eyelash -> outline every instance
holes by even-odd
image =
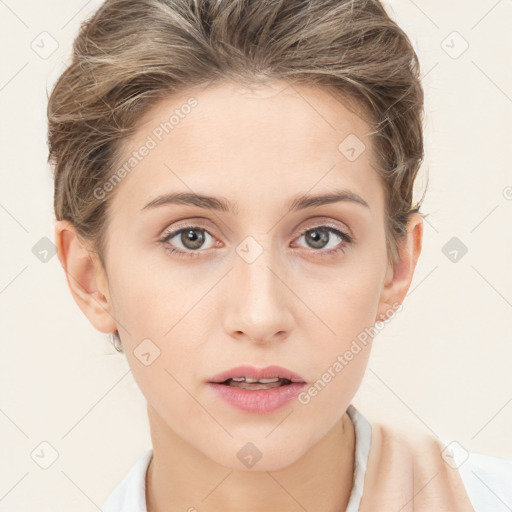
[[[301,237],[308,232],[313,231],[319,228],[326,228],[331,233],[333,233],[343,240],[336,248],[327,250],[319,250],[311,249],[317,256],[324,257],[333,256],[342,253],[344,253],[345,247],[353,242],[353,238],[346,233],[336,228],[326,225],[318,225],[306,229],[300,232],[297,238]],[[207,230],[196,225],[190,225],[165,233],[159,241],[164,247],[164,249],[175,256],[187,258],[195,258],[200,256],[201,250],[193,251],[184,251],[180,249],[176,249],[168,245],[170,239],[183,232],[189,230],[195,230],[204,231],[212,236]]]

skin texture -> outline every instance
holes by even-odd
[[[79,239],[71,223],[58,221],[55,227],[58,254],[75,301],[96,328],[106,333],[118,330],[134,377],[146,399],[154,453],[147,477],[148,512],[196,509],[203,511],[345,510],[352,485],[355,434],[346,410],[361,382],[371,349],[371,341],[307,405],[294,401],[278,411],[265,414],[244,413],[219,400],[206,383],[213,375],[244,363],[260,368],[274,363],[294,371],[312,386],[364,330],[385,318],[407,293],[421,248],[423,221],[419,214],[411,215],[407,236],[399,245],[400,261],[394,266],[387,260],[384,225],[384,190],[370,162],[369,126],[324,90],[278,82],[249,89],[227,81],[164,99],[147,112],[122,150],[127,159],[157,127],[192,96],[198,103],[109,194],[112,201],[107,231],[106,269]],[[153,198],[171,192],[190,192],[224,198],[236,204],[236,214],[186,205],[167,205],[141,210]],[[327,193],[344,188],[362,197],[369,208],[350,200],[289,212],[290,201],[303,195]],[[191,226],[205,235],[203,246],[185,245],[179,234],[161,243],[165,231]],[[337,148],[349,134],[355,134],[367,147],[355,161],[350,161]],[[160,355],[147,366],[133,352],[147,338],[160,350]],[[249,441],[263,454],[255,465],[247,469],[236,454]],[[323,247],[308,229],[329,226],[350,234],[354,240],[348,244],[328,230]],[[251,264],[237,253],[239,247],[262,251]],[[171,246],[188,253],[182,258],[165,250]],[[322,256],[327,250],[342,246],[340,253]]]

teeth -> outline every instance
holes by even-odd
[[[260,382],[240,382],[230,381],[228,385],[244,389],[253,391],[258,390],[266,390],[278,387],[280,387],[285,384],[278,378],[277,382],[266,383]]]
[[[263,383],[263,384],[279,382],[280,378],[260,379],[255,379],[244,377],[240,377],[238,378],[233,378],[230,380],[237,382],[255,383]]]
[[[286,379],[282,379],[277,377],[268,379],[255,379],[244,377],[237,377],[228,379],[225,384],[236,387],[248,390],[265,390],[283,386],[290,383],[290,381]]]

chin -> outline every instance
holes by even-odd
[[[236,471],[248,471],[252,472],[273,471],[284,469],[298,460],[302,455],[304,450],[299,450],[300,442],[295,442],[283,446],[282,441],[277,438],[273,441],[261,437],[252,441],[244,441],[232,440],[228,446],[224,446],[218,445],[218,452],[205,454],[209,457],[216,463]]]

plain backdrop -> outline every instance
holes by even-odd
[[[511,333],[512,293],[512,152],[512,73],[508,58],[512,52],[512,1],[399,0],[386,2],[389,12],[410,37],[420,57],[426,98],[425,137],[426,158],[417,182],[417,198],[424,189],[427,170],[431,179],[422,211],[429,214],[425,223],[423,251],[403,310],[376,338],[365,379],[353,403],[367,418],[403,428],[419,428],[460,443],[465,449],[512,459],[512,337]],[[49,2],[0,0],[1,67],[0,72],[0,141],[1,145],[0,218],[2,241],[0,283],[1,342],[0,374],[0,511],[95,511],[147,447],[151,447],[144,398],[136,386],[124,356],[115,351],[104,334],[95,331],[72,299],[59,260],[52,252],[54,212],[51,169],[47,166],[46,125],[47,92],[67,64],[79,24],[101,5],[99,1],[56,0]]]

